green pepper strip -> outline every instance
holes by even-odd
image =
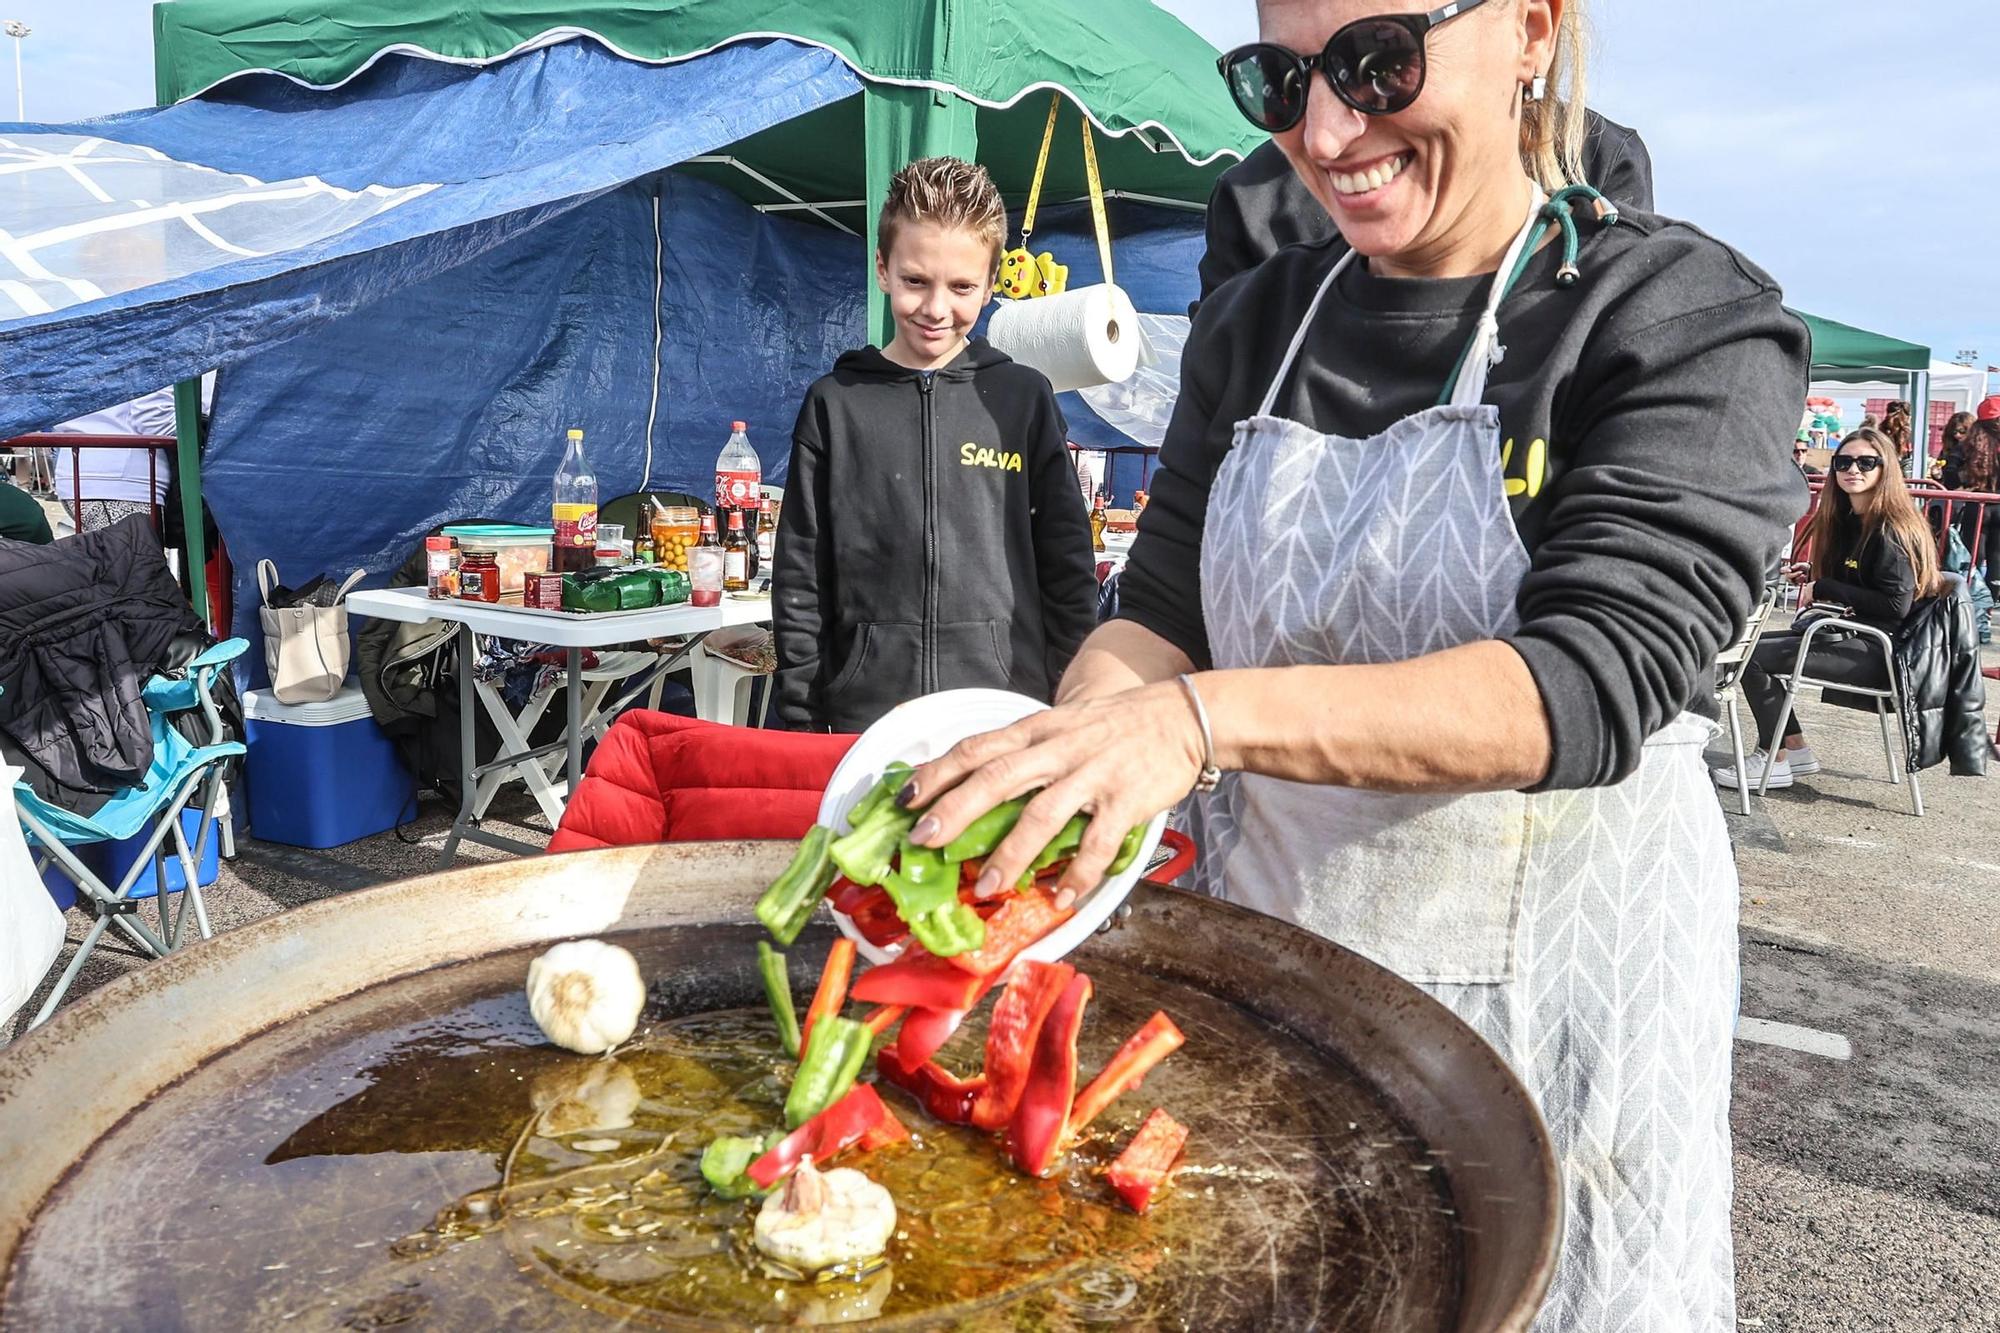
[[[1014,829],[1026,808],[1028,797],[1004,802],[978,818],[943,849],[945,859],[955,863],[989,856]]]
[[[980,948],[985,940],[985,924],[975,912],[960,900],[958,868],[941,850],[904,845],[898,869],[882,882],[896,906],[899,915],[925,950],[938,957],[949,957]]]
[[[760,898],[755,908],[755,914],[782,946],[790,946],[812,915],[835,877],[834,867],[829,855],[831,831],[823,826],[815,825],[802,841],[792,862]]]
[[[878,886],[889,876],[893,859],[919,816],[914,812],[903,810],[890,799],[881,801],[857,823],[850,820],[851,831],[831,841],[828,850],[834,865],[853,883],[864,886]]]
[[[849,827],[854,828],[878,812],[884,805],[893,803],[894,798],[914,770],[912,766],[899,762],[890,764],[877,782],[848,813]]]
[[[699,1165],[702,1176],[719,1197],[731,1200],[763,1195],[769,1191],[757,1187],[747,1176],[747,1169],[766,1149],[767,1141],[724,1135],[712,1141],[703,1150]]]
[[[1148,824],[1140,824],[1129,831],[1122,843],[1118,853],[1106,872],[1107,877],[1116,875],[1129,868],[1138,855],[1146,833]]]
[[[784,1107],[787,1127],[795,1129],[842,1097],[854,1086],[875,1034],[861,1022],[836,1016],[815,1021]]]
[[[788,1056],[795,1059],[799,1056],[800,1032],[784,954],[772,949],[767,941],[759,940],[758,945],[759,970],[781,1041]]]

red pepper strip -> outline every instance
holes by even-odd
[[[855,982],[850,996],[867,1003],[905,1005],[915,1008],[969,1010],[991,982],[988,978],[974,976],[948,962],[912,946],[909,952],[895,961],[868,969]]]
[[[843,936],[832,943],[813,999],[801,1025],[801,1051],[806,1050],[814,1023],[820,1018],[837,1014],[844,1007],[858,947],[852,940]]]
[[[1164,1012],[1156,1012],[1112,1058],[1092,1082],[1078,1094],[1069,1117],[1070,1133],[1080,1133],[1106,1107],[1121,1094],[1138,1086],[1145,1075],[1163,1059],[1184,1044],[1185,1036]]]
[[[846,915],[854,926],[870,943],[885,948],[908,936],[910,930],[898,914],[894,901],[884,888],[857,886],[844,879],[837,880],[828,900],[836,910]]]
[[[885,1032],[907,1013],[906,1006],[882,1006],[871,1012],[863,1021],[865,1026],[873,1033],[878,1036]]]
[[[932,1058],[963,1022],[967,1015],[967,1010],[942,1010],[918,1008],[911,1011],[905,1019],[898,1034],[896,1049],[899,1060],[906,1068],[917,1068]]]
[[[991,1133],[1004,1129],[1011,1120],[1028,1077],[1030,1064],[1046,1015],[1075,975],[1075,969],[1067,964],[1046,964],[1030,962],[1019,967],[994,1008],[987,1038],[985,1060],[987,1089],[973,1109],[972,1124]]]
[[[1057,908],[1051,895],[1038,889],[1007,896],[1001,909],[988,920],[985,941],[979,949],[953,956],[947,962],[984,977],[1004,972],[1019,954],[1072,916],[1073,909]]]
[[[882,1112],[882,1119],[865,1131],[857,1145],[862,1152],[871,1152],[898,1143],[907,1142],[911,1137],[909,1131],[884,1104]]]
[[[1156,1191],[1167,1182],[1173,1167],[1183,1151],[1189,1132],[1162,1109],[1155,1108],[1148,1116],[1133,1139],[1107,1171],[1107,1180],[1133,1210],[1139,1213],[1146,1212]]]
[[[886,891],[875,890],[855,884],[844,876],[838,876],[828,890],[826,897],[829,904],[836,910],[851,917],[855,915],[858,905],[873,892],[880,892],[886,897]]]
[[[1089,976],[1079,972],[1071,979],[1047,1014],[1037,1041],[1028,1078],[1005,1136],[1009,1153],[1021,1170],[1038,1177],[1048,1172],[1063,1151],[1069,1113],[1075,1091],[1078,1036],[1093,988]]]
[[[893,1133],[885,1122],[893,1119],[872,1086],[862,1084],[799,1127],[750,1165],[746,1174],[762,1189],[769,1189],[792,1171],[807,1154],[822,1163],[845,1149],[862,1142],[869,1134]]]
[[[969,1124],[973,1104],[987,1087],[987,1080],[981,1076],[961,1080],[934,1062],[928,1062],[912,1067],[903,1065],[894,1047],[886,1047],[877,1055],[877,1069],[883,1080],[910,1093],[933,1118],[946,1123]]]

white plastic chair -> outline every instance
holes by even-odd
[[[773,691],[770,687],[771,673],[746,666],[710,646],[710,640],[706,639],[694,651],[690,663],[697,718],[738,726],[751,725],[751,698],[755,683],[760,679],[766,681],[766,688],[753,725],[761,728],[766,725]],[[709,639],[723,637],[725,646],[757,635],[732,636],[730,631],[719,631]]]
[[[1726,712],[1737,774],[1746,773],[1746,758],[1741,720],[1739,710],[1740,682],[1785,584],[1767,584],[1758,604],[1753,608],[1737,641],[1717,655],[1714,698]],[[1751,814],[1750,793],[1748,783],[1739,781],[1737,786],[1740,814]]]
[[[1902,785],[1904,773],[1899,722],[1903,707],[1896,676],[1893,640],[1883,630],[1854,620],[1830,618],[1813,622],[1803,633],[1791,676],[1781,684],[1787,696],[1773,733],[1774,745],[1781,742],[1792,715],[1800,689],[1809,686],[1874,699],[1882,733],[1891,784]],[[1807,675],[1807,657],[1812,643],[1819,635],[1836,630],[1850,631],[1881,649],[1888,685],[1884,688],[1872,688],[1818,679]],[[1908,783],[1913,816],[1921,818],[1924,812],[1917,774],[1909,772]],[[1773,765],[1767,761],[1758,794],[1765,795]]]

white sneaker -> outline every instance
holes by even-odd
[[[1812,749],[1809,747],[1785,750],[1783,757],[1785,762],[1794,778],[1815,774],[1821,771],[1821,765]]]
[[[1752,753],[1746,760],[1747,785],[1753,789],[1763,786],[1765,765],[1770,764],[1769,789],[1781,789],[1793,785],[1795,771],[1789,763],[1785,754],[1781,753],[1772,761],[1761,749]],[[1736,769],[1732,766],[1711,770],[1718,787],[1733,790],[1741,785]]]

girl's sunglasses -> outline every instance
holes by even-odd
[[[1259,42],[1238,47],[1219,58],[1218,67],[1240,112],[1253,124],[1268,133],[1284,133],[1303,119],[1307,104],[1311,72],[1317,67],[1334,93],[1347,105],[1366,115],[1389,115],[1408,109],[1422,92],[1427,70],[1425,39],[1431,29],[1480,5],[1486,0],[1460,0],[1428,13],[1377,16],[1352,22],[1336,31],[1319,54],[1305,57],[1275,44]]]
[[[1832,459],[1830,465],[1835,473],[1856,470],[1863,474],[1871,473],[1883,466],[1883,459],[1875,455],[1839,455]]]

